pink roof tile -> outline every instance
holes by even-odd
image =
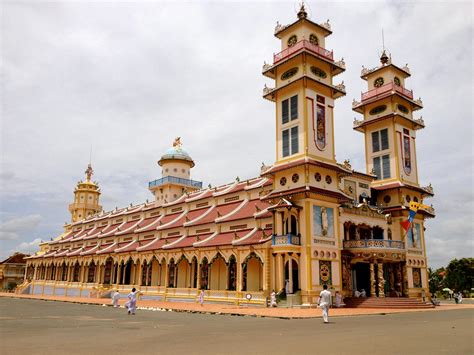
[[[212,246],[231,245],[235,237],[240,238],[241,238],[247,235],[252,229],[244,229],[246,230],[232,231],[217,234],[212,238],[209,240],[202,243],[197,244],[197,243],[193,246],[197,247],[208,247]]]
[[[195,235],[191,236],[187,236],[181,239],[182,240],[177,240],[175,243],[171,244],[170,243],[165,246],[163,246],[163,249],[172,249],[181,248],[192,247],[194,243],[207,238],[211,236],[213,234],[211,233],[206,233],[208,234]]]
[[[136,232],[141,232],[154,231],[158,225],[159,221],[159,220],[164,216],[161,215],[157,216],[144,219],[137,227],[135,231]]]
[[[186,226],[196,226],[210,223],[214,223],[217,218],[225,216],[236,209],[241,203],[242,205],[242,201],[235,201],[237,202],[232,202],[227,204],[216,206],[211,212],[201,219],[200,219],[194,223],[190,223],[190,224]]]
[[[126,234],[126,233],[130,232],[130,233],[134,231],[135,227],[143,220],[141,219],[137,220],[135,220],[127,222],[124,225],[120,226],[115,234],[116,235]]]
[[[219,220],[219,222],[227,222],[241,219],[252,218],[257,213],[267,208],[269,204],[260,200],[261,199],[255,199],[248,202],[236,211],[237,212],[229,216]]]
[[[121,247],[119,243],[119,247],[115,249],[115,251],[116,253],[127,252],[135,251],[137,247],[139,247],[140,246],[138,241],[136,240],[132,240],[132,241],[127,243],[126,245],[122,246]]]
[[[115,233],[121,225],[125,224],[125,222],[121,222],[123,223],[119,223],[113,224],[109,226],[102,231],[98,237],[101,238],[109,236],[116,234]]]
[[[106,244],[101,246],[100,249],[95,253],[98,254],[102,254],[109,253],[113,252],[117,245],[117,244],[115,241],[114,243]]]
[[[251,234],[239,239],[232,242],[233,245],[244,245],[257,244],[265,242],[271,239],[272,229],[273,228],[269,228],[262,230],[260,229],[255,231]]]
[[[87,255],[91,255],[95,254],[98,249],[99,249],[99,245],[97,243],[96,245],[88,246],[83,249],[85,250],[80,253],[81,256]]]

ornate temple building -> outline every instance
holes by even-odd
[[[410,71],[407,66],[396,66],[384,50],[377,68],[362,70],[361,79],[367,82],[367,90],[352,107],[361,117],[353,122],[354,130],[365,136],[366,172],[353,171],[349,161],[338,163],[335,157],[334,121],[336,100],[346,94],[344,83],[335,84],[334,79],[345,71],[344,60],[334,60],[334,53],[326,48],[326,38],[332,34],[330,24],[313,22],[302,7],[293,23],[285,26],[277,24],[275,35],[282,47],[270,64],[264,63],[263,75],[275,81],[275,87],[264,87],[263,97],[275,105],[276,160],[272,166],[262,165],[258,177],[243,181],[236,180],[224,186],[202,188],[202,183],[191,179],[191,170],[195,164],[178,137],[158,162],[163,177],[148,184],[154,201],[103,212],[99,202],[100,191],[97,183],[91,180],[92,168],[88,166],[85,182],[79,182],[74,192],[74,201],[69,207],[71,222],[65,226],[64,233],[40,245],[40,251],[28,258],[25,280],[19,291],[34,294],[106,297],[112,288],[128,292],[132,286],[141,290],[143,299],[194,301],[200,289],[204,289],[208,301],[263,304],[272,290],[285,290],[290,304],[313,304],[325,284],[347,297],[364,288],[369,297],[401,296],[419,298],[428,293],[427,260],[425,245],[425,219],[435,217],[433,208],[422,204],[406,233],[401,224],[408,219],[410,201],[421,202],[434,195],[431,186],[423,187],[419,183],[416,150],[416,132],[424,127],[423,119],[414,116],[423,105],[406,86]]]

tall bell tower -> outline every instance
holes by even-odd
[[[335,63],[333,52],[325,48],[326,37],[332,33],[329,22],[318,24],[310,20],[304,6],[301,5],[296,21],[286,26],[282,26],[278,22],[275,31],[275,35],[281,42],[281,51],[273,56],[273,64],[263,64],[263,75],[275,80],[275,88],[264,87],[263,97],[274,102],[276,106],[276,165],[300,158],[306,157],[331,163],[335,163],[333,111],[335,99],[345,95],[344,83],[333,85],[333,77],[341,73],[346,69],[343,60]]]

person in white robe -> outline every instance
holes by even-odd
[[[336,308],[340,308],[342,304],[342,295],[337,291],[336,290],[335,299],[335,304]]]
[[[120,294],[118,290],[116,290],[112,295],[112,304],[114,308],[120,307],[119,306],[119,304]]]
[[[324,323],[329,323],[328,316],[329,306],[330,308],[331,302],[331,292],[327,290],[327,285],[323,285],[323,291],[321,291],[318,302],[318,306],[322,309],[322,312]]]
[[[270,306],[273,307],[277,307],[277,302],[275,290],[272,290],[272,292],[270,296]]]
[[[140,292],[135,289],[136,288],[132,288],[132,290],[128,295],[128,300],[125,306],[127,309],[129,314],[135,315],[137,298],[137,294]]]

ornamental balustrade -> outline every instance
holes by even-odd
[[[317,55],[325,58],[333,62],[333,52],[325,49],[317,45],[311,43],[307,40],[302,40],[274,55],[274,64],[301,50],[305,49]]]
[[[280,235],[272,235],[272,246],[297,245],[297,246],[301,245],[301,241],[300,234],[296,235],[289,233],[290,234]]]
[[[392,82],[391,82],[382,86],[361,94],[361,100],[364,101],[378,96],[390,92],[397,92],[406,97],[410,99],[413,99],[413,91],[411,90],[406,89],[400,86],[396,85]]]
[[[343,246],[345,249],[349,249],[353,248],[357,249],[372,248],[380,248],[401,249],[405,249],[405,245],[403,241],[390,240],[368,239],[364,239],[360,240],[346,240],[343,242]]]
[[[202,182],[188,179],[170,176],[168,176],[149,182],[149,188],[153,187],[160,186],[167,183],[175,183],[183,185],[190,186],[197,188],[202,189]]]

